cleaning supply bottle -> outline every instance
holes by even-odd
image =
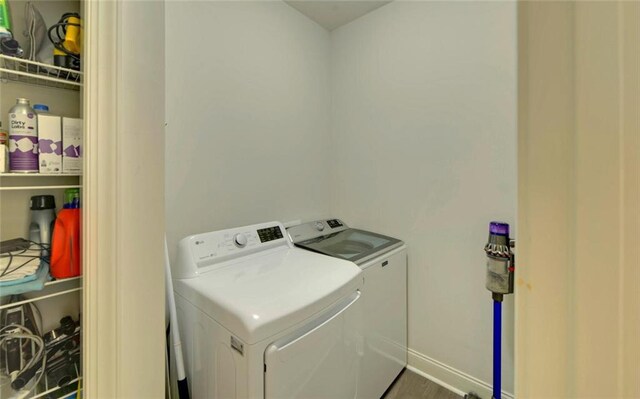
[[[6,0],[0,0],[0,37],[4,37],[8,36],[12,37],[11,30],[11,23],[10,21],[8,5]]]
[[[64,197],[64,202],[63,209],[80,209],[80,192],[79,188],[71,188],[65,190]]]
[[[58,214],[55,225],[52,243],[52,247],[50,267],[50,274],[55,278],[66,278],[78,276],[82,274],[81,259],[81,213],[79,197],[79,189],[67,189],[65,192],[65,202],[62,209]]]
[[[29,229],[29,239],[34,242],[42,245],[42,256],[45,257],[49,255],[48,249],[50,245],[52,232],[54,226],[54,222],[56,218],[55,209],[55,198],[51,195],[41,195],[31,197],[30,203],[31,217],[31,221]]]
[[[49,108],[47,105],[43,104],[34,104],[33,106],[33,110],[38,114],[49,114]]]
[[[11,56],[22,57],[23,51],[18,42],[14,39],[11,28],[11,21],[8,4],[7,0],[0,0],[0,53]]]
[[[39,171],[38,160],[38,143],[37,120],[35,111],[31,108],[29,100],[24,98],[18,98],[15,106],[10,109],[9,114],[9,160],[11,172],[30,173],[36,173]]]

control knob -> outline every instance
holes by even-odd
[[[236,234],[233,236],[234,243],[237,247],[242,248],[246,246],[247,242],[247,238],[244,234],[240,233]]]
[[[315,223],[315,226],[318,231],[323,231],[325,227],[323,223],[319,221]]]

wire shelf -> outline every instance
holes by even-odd
[[[51,87],[70,90],[79,90],[82,85],[82,72],[33,61],[30,61],[0,54],[0,79],[5,82],[17,82],[41,86]]]
[[[80,371],[76,364],[75,369],[76,373],[76,377],[62,386],[56,386],[50,387],[46,377],[43,377],[43,381],[41,385],[35,394],[30,398],[33,399],[46,397],[48,398],[55,397],[61,399],[67,398],[78,392],[77,385],[82,379]],[[71,387],[74,387],[73,391],[62,393],[62,395],[56,395],[57,391],[63,390],[65,387],[67,392]]]
[[[33,190],[49,190],[62,189],[77,188],[81,188],[81,185],[49,185],[51,186],[44,185],[38,186],[11,186],[13,187],[0,186],[0,191],[10,191]]]
[[[5,303],[0,306],[0,311],[4,310],[4,309],[28,303],[36,302],[50,298],[77,292],[81,292],[82,290],[81,280],[78,278],[70,278],[68,279],[56,280],[45,283],[45,288],[40,291],[32,291],[24,294],[35,296],[33,296],[17,302]],[[67,282],[75,286],[71,288],[65,286]],[[8,298],[7,294],[0,297],[1,298]],[[47,288],[51,286],[55,286],[48,289]]]
[[[76,384],[78,382],[83,378],[81,377],[77,377],[69,382],[69,383],[63,386],[58,386],[48,389],[45,388],[46,390],[31,397],[33,399],[49,396],[51,397],[57,391],[61,390],[65,387],[72,384]],[[59,398],[62,399],[67,398],[71,396],[76,393],[77,393],[77,390],[74,390],[74,391],[63,394],[64,395]]]
[[[30,174],[26,173],[0,173],[0,192],[5,191],[44,190],[49,190],[73,188],[81,188],[81,175],[77,174],[44,174],[34,173]]]
[[[43,177],[79,177],[83,175],[75,173],[69,174],[64,174],[60,173],[56,174],[50,173],[24,173],[8,172],[6,173],[0,173],[0,178],[9,177],[25,178],[26,177],[34,178]]]

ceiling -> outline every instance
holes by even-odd
[[[392,1],[372,1],[364,0],[356,1],[314,0],[285,0],[285,2],[320,25],[329,30],[333,30],[354,20]]]

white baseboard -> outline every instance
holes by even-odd
[[[462,396],[472,391],[483,398],[488,399],[492,398],[492,389],[491,385],[452,367],[409,348],[408,353],[408,369]],[[502,398],[507,399],[513,399],[513,395],[502,390]]]

